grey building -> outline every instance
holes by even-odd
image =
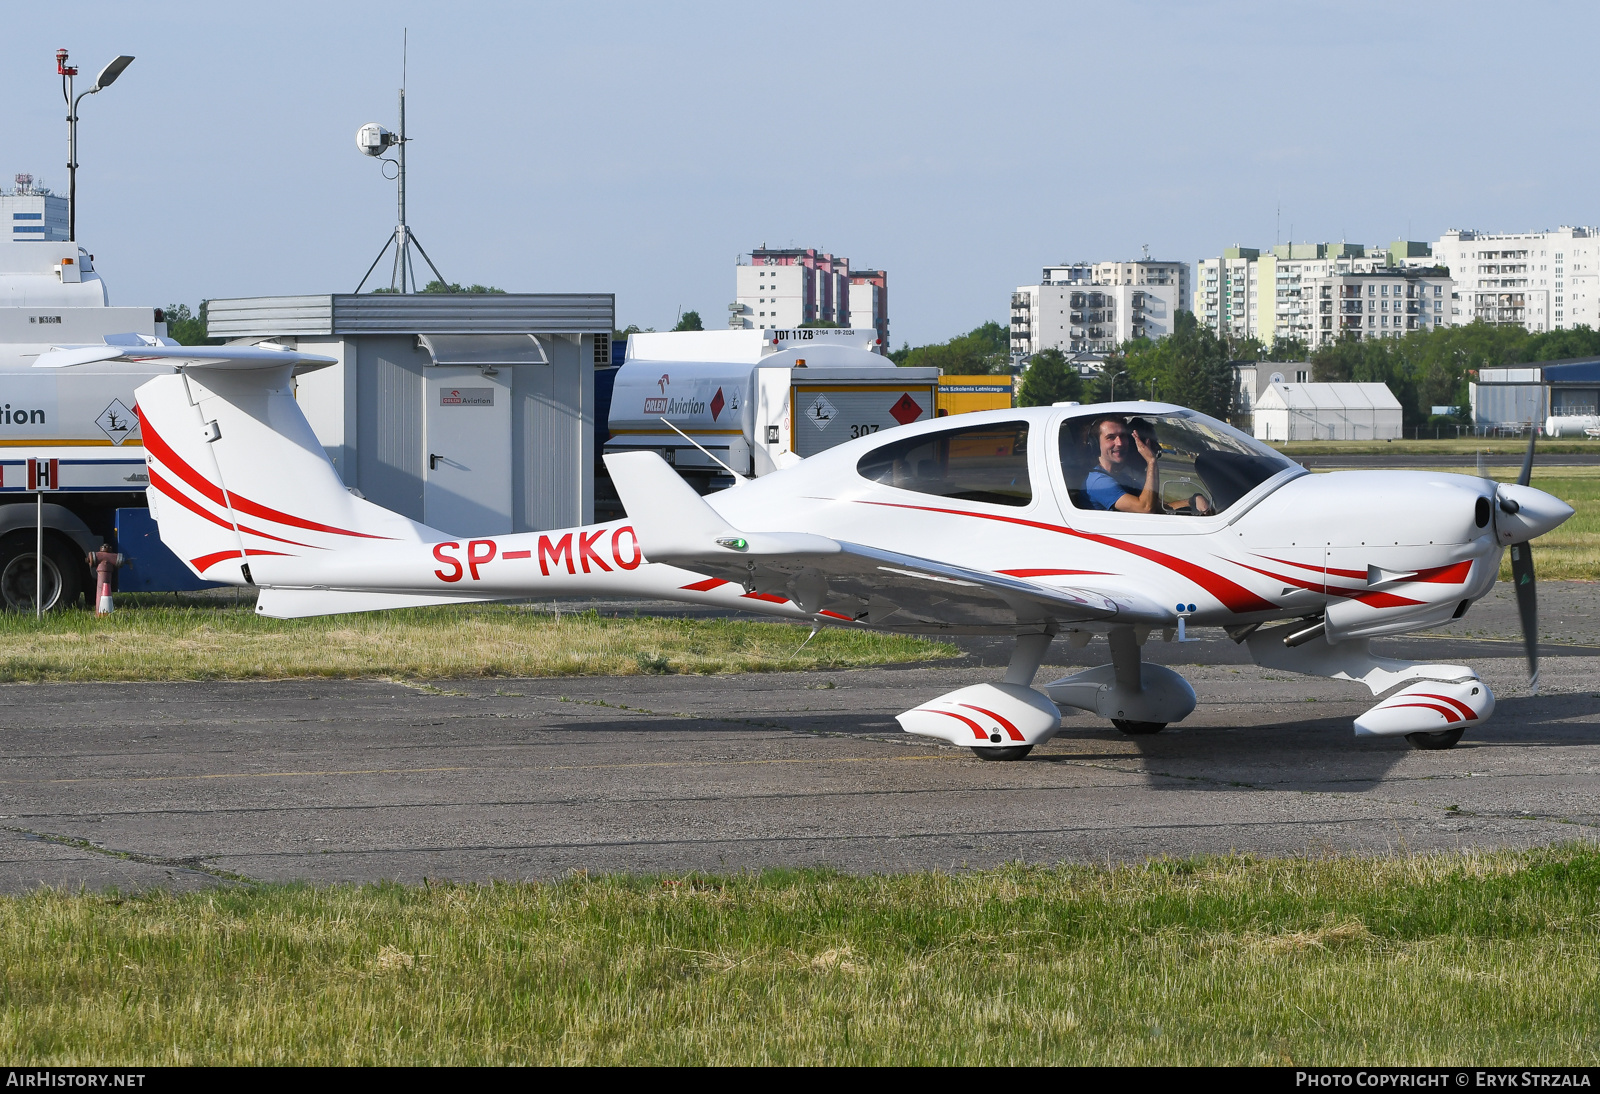
[[[1572,434],[1600,425],[1600,358],[1585,358],[1512,367],[1477,369],[1476,380],[1468,385],[1474,426],[1519,431],[1533,425],[1555,435]]]
[[[208,333],[232,340],[272,340],[336,358],[338,365],[299,377],[296,396],[318,439],[346,485],[376,503],[453,535],[468,536],[539,530],[591,522],[594,514],[594,368],[610,365],[615,298],[610,294],[373,294],[269,297],[209,301]]]

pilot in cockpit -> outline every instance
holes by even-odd
[[[1147,423],[1136,418],[1134,429],[1120,417],[1105,416],[1092,423],[1090,436],[1097,451],[1097,464],[1084,479],[1084,490],[1095,509],[1147,514],[1159,512],[1157,460],[1160,452],[1159,445]]]

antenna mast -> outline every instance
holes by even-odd
[[[382,161],[396,166],[396,176],[389,176],[397,180],[397,226],[354,291],[359,294],[369,278],[391,246],[395,247],[390,290],[404,294],[418,291],[418,286],[411,251],[414,246],[439,282],[447,283],[406,222],[406,133],[405,104],[408,52],[408,29],[403,32],[402,82],[398,95],[398,133],[390,133],[374,123],[363,126],[357,136],[358,148],[367,155],[378,156],[391,147],[396,148],[396,159]]]

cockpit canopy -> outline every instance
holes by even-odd
[[[1092,409],[1060,423],[1056,449],[1071,504],[1085,510],[1110,508],[1092,500],[1085,481],[1099,467],[1099,493],[1104,495],[1108,477],[1137,496],[1146,480],[1145,462],[1130,445],[1131,457],[1107,470],[1100,462],[1099,432],[1107,419],[1145,437],[1147,447],[1159,447],[1157,512],[1173,515],[1210,515],[1224,511],[1257,486],[1295,464],[1275,450],[1224,423],[1192,411],[1180,410],[1138,415],[1092,413]],[[1037,490],[1028,463],[1029,420],[990,420],[966,425],[957,419],[942,429],[923,432],[878,446],[859,459],[856,471],[865,478],[897,488],[945,498],[1011,506],[1028,506]]]
[[[1159,447],[1157,512],[1181,515],[1210,515],[1224,511],[1260,484],[1296,464],[1282,454],[1229,425],[1193,411],[1142,414],[1088,414],[1064,421],[1059,434],[1059,451],[1063,474],[1071,501],[1079,509],[1109,508],[1091,499],[1085,480],[1099,467],[1124,488],[1138,495],[1146,479],[1146,463],[1133,445],[1128,445],[1129,457],[1121,466],[1102,459],[1102,422],[1117,421],[1136,435],[1142,435],[1150,448]]]

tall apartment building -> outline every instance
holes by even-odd
[[[877,329],[882,347],[888,347],[887,274],[882,270],[851,271],[848,259],[809,248],[770,249],[765,246],[751,250],[749,264],[736,265],[736,299],[729,307],[729,328],[793,328],[809,322],[829,322],[839,326]]]
[[[1198,320],[1215,331],[1236,338],[1253,337],[1269,345],[1278,337],[1297,338],[1314,348],[1340,337],[1337,324],[1324,325],[1318,294],[1311,292],[1314,281],[1318,290],[1326,279],[1391,271],[1415,271],[1435,268],[1428,244],[1398,240],[1384,250],[1356,244],[1282,244],[1265,253],[1255,248],[1231,247],[1220,256],[1199,261],[1193,305]],[[1362,324],[1359,337],[1380,336],[1395,332],[1386,324],[1369,330]],[[1438,325],[1447,325],[1452,319],[1447,309],[1439,313]],[[1427,325],[1436,325],[1433,311],[1428,311]]]
[[[878,331],[880,345],[886,353],[889,347],[889,334],[887,300],[887,273],[882,270],[853,270],[849,272],[848,326],[857,329],[872,328]]]
[[[1478,318],[1495,325],[1519,325],[1532,332],[1570,328],[1581,324],[1600,328],[1600,228],[1564,226],[1554,231],[1519,233],[1489,233],[1448,230],[1433,247],[1438,260],[1448,266],[1456,283],[1455,321],[1464,324]]]
[[[14,178],[14,189],[0,192],[0,224],[9,226],[8,237],[14,240],[66,241],[69,237],[66,197],[53,194],[46,188],[36,185],[32,174],[17,174]]]
[[[1363,339],[1401,336],[1407,332],[1451,325],[1450,310],[1453,281],[1443,269],[1395,266],[1358,273],[1338,273],[1302,278],[1298,302],[1311,321],[1309,332],[1297,335],[1314,348],[1349,336]]]
[[[1173,332],[1177,312],[1189,294],[1189,270],[1186,263],[1141,260],[1124,262],[1068,263],[1044,267],[1040,284],[1016,288],[1011,301],[1011,348],[1015,355],[1030,356],[1047,348],[1069,353],[1109,351],[1121,342],[1141,337],[1159,339]]]

